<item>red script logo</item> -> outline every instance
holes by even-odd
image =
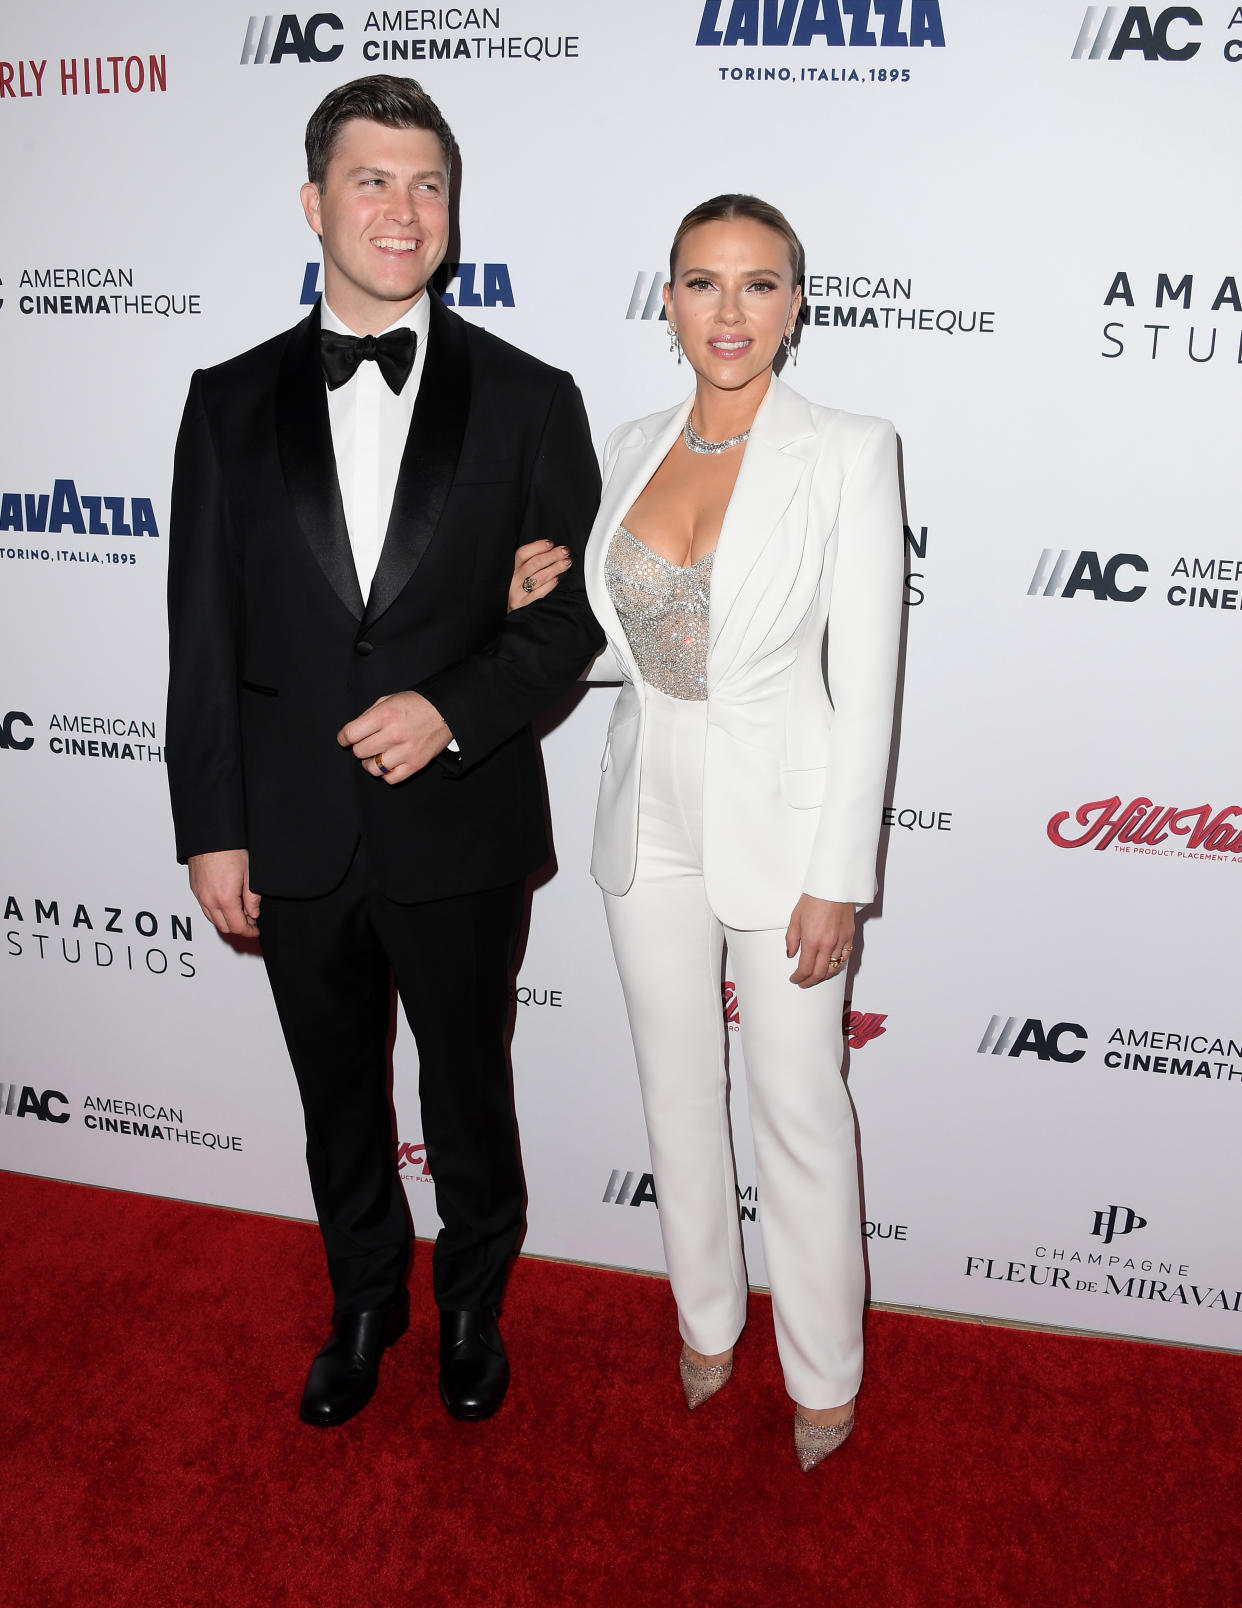
[[[1072,850],[1092,844],[1100,851],[1115,843],[1153,848],[1169,839],[1170,834],[1185,839],[1188,850],[1242,855],[1242,826],[1230,818],[1242,817],[1242,805],[1229,805],[1215,812],[1208,803],[1192,808],[1167,807],[1140,796],[1122,808],[1120,796],[1082,804],[1072,818],[1081,831],[1067,834],[1064,829],[1071,818],[1069,810],[1059,812],[1047,822],[1047,836],[1055,846]]]

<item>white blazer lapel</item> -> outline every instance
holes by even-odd
[[[709,665],[714,671],[729,660],[731,640],[750,623],[750,609],[737,611],[737,631],[731,628],[736,606],[764,552],[785,515],[814,454],[815,434],[809,406],[774,375],[757,413],[723,523],[712,571],[709,625]]]
[[[591,606],[615,653],[636,677],[636,667],[629,644],[609,595],[605,579],[605,562],[612,538],[623,517],[672,447],[689,413],[693,398],[689,397],[678,407],[640,421],[616,452],[603,487],[600,506],[588,544],[585,562],[586,583]]]

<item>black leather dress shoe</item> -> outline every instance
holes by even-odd
[[[510,1377],[510,1370],[493,1309],[488,1308],[440,1312],[440,1394],[447,1411],[456,1419],[469,1421],[485,1419],[495,1413],[503,1401]]]
[[[298,1414],[306,1424],[329,1427],[344,1423],[367,1404],[376,1390],[381,1353],[407,1330],[409,1315],[409,1295],[404,1289],[390,1306],[367,1312],[343,1315],[334,1320],[331,1336],[311,1365]]]

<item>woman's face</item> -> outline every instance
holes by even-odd
[[[701,378],[724,390],[737,391],[766,374],[787,331],[793,331],[802,293],[794,281],[787,242],[779,233],[753,220],[740,218],[701,224],[685,235],[678,253],[674,278],[664,289],[666,315],[678,333],[685,355]]]

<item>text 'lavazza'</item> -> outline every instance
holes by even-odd
[[[0,537],[0,557],[13,561],[129,565],[137,563],[132,550],[60,545],[29,541],[29,537],[58,536],[158,539],[160,535],[151,498],[79,492],[73,479],[55,479],[50,492],[0,491],[0,532],[20,533],[28,540],[9,546]]]
[[[698,46],[748,46],[807,47],[816,43],[839,48],[891,48],[944,47],[945,41],[939,0],[782,0],[705,0],[696,40]]]

